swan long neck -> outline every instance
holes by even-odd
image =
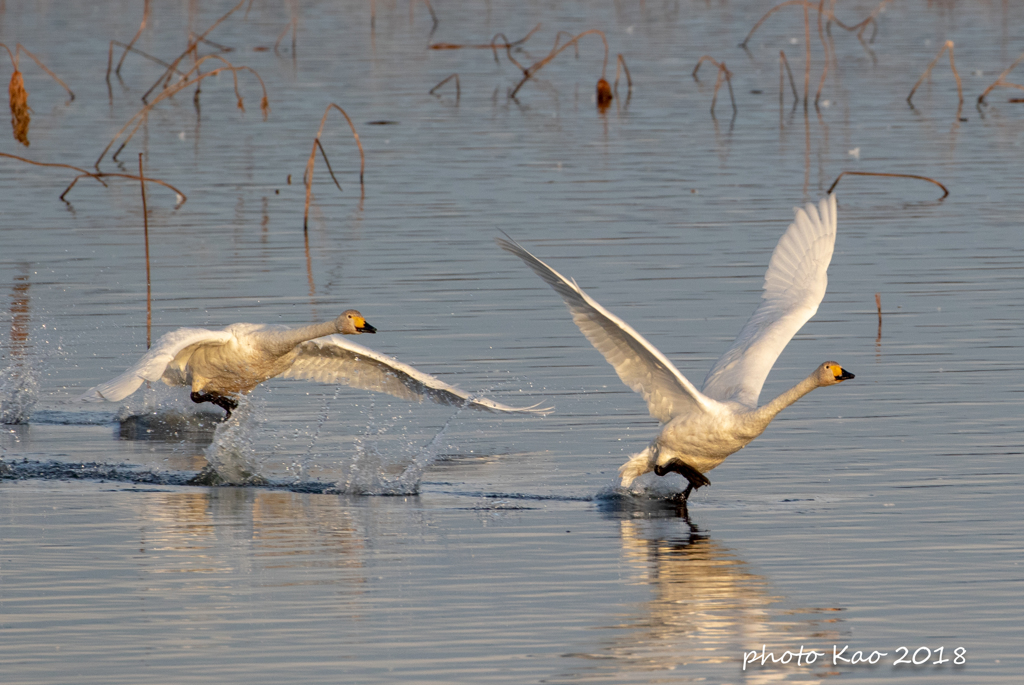
[[[322,323],[280,331],[263,332],[261,336],[264,342],[266,351],[275,356],[281,356],[288,353],[298,345],[303,342],[317,338],[338,333],[337,326],[335,320]]]
[[[753,412],[756,423],[761,425],[762,431],[773,420],[776,415],[808,393],[820,386],[816,371],[796,385]]]

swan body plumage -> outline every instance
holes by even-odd
[[[196,402],[212,402],[224,408],[229,416],[237,404],[236,396],[250,393],[258,384],[275,377],[313,380],[326,383],[339,383],[356,388],[380,392],[411,401],[427,399],[443,404],[462,406],[497,412],[547,412],[535,407],[518,408],[476,397],[399,361],[347,340],[341,336],[377,332],[357,310],[348,310],[335,320],[299,328],[276,325],[237,323],[220,330],[183,328],[164,334],[137,363],[115,378],[88,390],[79,398],[84,401],[120,401],[136,391],[146,381],[161,381],[170,386],[191,386],[191,399]]]
[[[774,363],[796,332],[815,314],[827,288],[827,271],[833,252],[838,221],[835,195],[795,210],[795,218],[775,248],[766,273],[761,302],[731,346],[712,367],[699,391],[666,357],[633,328],[587,295],[575,282],[562,275],[510,239],[498,239],[499,246],[522,259],[563,298],[580,330],[616,371],[623,382],[646,400],[651,415],[663,424],[658,436],[643,450],[620,467],[621,485],[627,488],[637,477],[653,470],[658,476],[677,471],[689,481],[684,498],[694,489],[710,483],[705,474],[761,434],[779,412],[815,388],[832,385],[854,377],[834,361],[824,362],[799,384],[759,408],[758,399],[765,380]]]

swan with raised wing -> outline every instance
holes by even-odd
[[[762,300],[729,349],[711,368],[700,391],[658,350],[622,320],[587,295],[573,280],[567,279],[512,240],[496,239],[500,246],[523,260],[564,299],[579,329],[614,368],[623,382],[646,400],[651,415],[663,423],[659,434],[644,450],[630,458],[619,470],[622,487],[629,487],[637,477],[652,470],[660,476],[677,471],[689,482],[682,496],[685,501],[694,489],[710,484],[705,474],[761,434],[780,411],[816,388],[833,385],[855,377],[834,360],[819,365],[807,378],[760,408],[757,400],[770,369],[793,336],[815,313],[826,292],[828,267],[833,253],[838,219],[835,195],[795,210],[796,216],[774,250],[765,277]]]
[[[116,378],[87,390],[79,399],[86,401],[120,401],[133,393],[146,381],[162,381],[169,386],[191,386],[191,400],[197,403],[210,402],[225,409],[227,419],[238,405],[237,396],[247,394],[262,382],[275,377],[313,380],[325,383],[338,383],[414,401],[429,399],[437,403],[469,407],[496,412],[522,412],[545,413],[548,409],[535,406],[519,408],[476,397],[399,361],[347,340],[341,336],[377,332],[357,310],[346,310],[335,320],[299,328],[260,324],[237,323],[220,330],[183,328],[167,333],[134,365]]]

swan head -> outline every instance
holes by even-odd
[[[364,333],[376,333],[376,328],[369,324],[359,311],[350,309],[345,311],[337,318],[335,322],[337,330],[340,334],[353,335]]]
[[[824,386],[837,384],[843,381],[855,378],[853,374],[842,368],[839,363],[832,361],[826,361],[817,370],[816,375],[820,386]]]

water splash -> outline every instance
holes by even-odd
[[[264,418],[264,403],[247,396],[239,396],[238,406],[232,413],[231,418],[217,426],[211,443],[204,453],[209,465],[194,481],[198,484],[219,484],[224,483],[242,485],[246,484],[259,485],[266,484],[266,479],[259,474],[261,463],[256,446],[258,434]]]
[[[16,425],[28,423],[38,398],[39,392],[39,374],[34,364],[29,361],[19,360],[0,371],[0,424]]]
[[[347,477],[336,485],[336,491],[343,494],[364,495],[414,495],[419,493],[421,480],[426,469],[438,459],[444,445],[444,437],[447,430],[461,412],[461,407],[445,423],[433,438],[425,446],[408,445],[407,449],[399,452],[387,454],[380,450],[372,436],[365,437],[357,443],[355,457],[348,470]]]

